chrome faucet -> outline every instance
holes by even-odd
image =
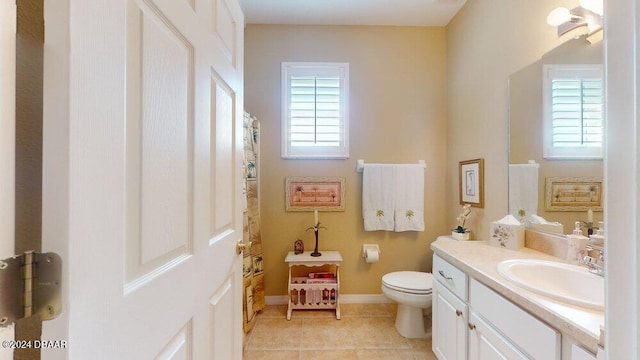
[[[604,276],[604,247],[592,244],[588,244],[586,247],[587,255],[583,257],[582,262],[588,267],[590,272],[600,276]],[[597,257],[592,257],[590,253],[595,252],[597,253]]]

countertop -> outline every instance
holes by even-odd
[[[527,248],[516,251],[490,246],[484,241],[457,241],[450,237],[442,236],[430,245],[434,253],[527,311],[545,322],[584,347],[596,354],[600,335],[600,327],[604,325],[604,312],[568,305],[543,296],[519,287],[500,276],[497,271],[497,264],[504,260],[519,259],[535,259],[562,262],[561,259]]]

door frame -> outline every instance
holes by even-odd
[[[13,256],[15,249],[15,126],[15,106],[16,36],[17,8],[15,0],[0,0],[0,55],[0,105],[0,259]],[[0,341],[14,340],[14,324],[6,328],[0,328]],[[0,348],[0,360],[8,360],[13,359],[13,353],[11,349]]]
[[[69,236],[68,226],[69,216],[68,207],[61,208],[62,203],[67,205],[69,177],[69,143],[68,122],[59,120],[68,118],[69,112],[69,61],[70,57],[69,16],[69,0],[46,0],[44,4],[45,34],[45,44],[43,56],[43,138],[42,179],[42,239],[43,251],[56,253],[61,256],[63,262],[62,271],[62,279],[69,279],[68,252],[67,240]],[[42,322],[42,339],[58,339],[51,334],[60,334],[68,323],[69,305],[68,287],[63,280],[62,287],[62,312],[55,321]],[[41,349],[42,358],[51,359],[67,359],[67,349]]]
[[[638,106],[640,79],[639,59],[640,53],[640,42],[637,37],[640,32],[640,0],[605,0],[604,51],[606,114],[606,130],[604,180],[606,238],[614,241],[606,243],[605,260],[605,274],[606,278],[605,295],[605,349],[608,359],[637,359],[640,355],[638,343],[640,336],[640,286],[637,281],[640,277],[640,229],[638,225],[640,221],[640,206],[637,200],[640,193],[640,151],[638,147],[640,142],[640,115]]]

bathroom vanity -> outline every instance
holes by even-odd
[[[569,305],[518,287],[498,274],[497,265],[502,261],[516,259],[532,259],[558,262],[560,259],[526,248],[516,251],[492,247],[481,241],[456,241],[448,237],[440,237],[431,246],[434,251],[433,272],[433,350],[439,360],[477,360],[501,358],[512,359],[569,360],[595,360],[600,336],[600,327],[604,322],[604,313],[600,311]]]
[[[340,283],[339,270],[342,260],[341,254],[336,251],[323,251],[321,256],[313,257],[310,251],[306,251],[300,255],[290,251],[286,256],[285,261],[288,265],[289,269],[288,284],[288,299],[287,320],[291,320],[292,310],[297,309],[301,310],[328,309],[335,309],[336,313],[336,319],[340,319],[339,291]]]

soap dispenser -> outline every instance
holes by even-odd
[[[589,244],[599,246],[604,246],[604,222],[599,220],[598,225],[598,229],[594,235],[591,235],[589,240]]]
[[[586,248],[589,238],[583,235],[581,228],[580,222],[576,220],[575,227],[573,233],[566,236],[568,242],[567,251],[567,256],[566,260],[575,265],[580,265],[583,257],[586,255]]]

